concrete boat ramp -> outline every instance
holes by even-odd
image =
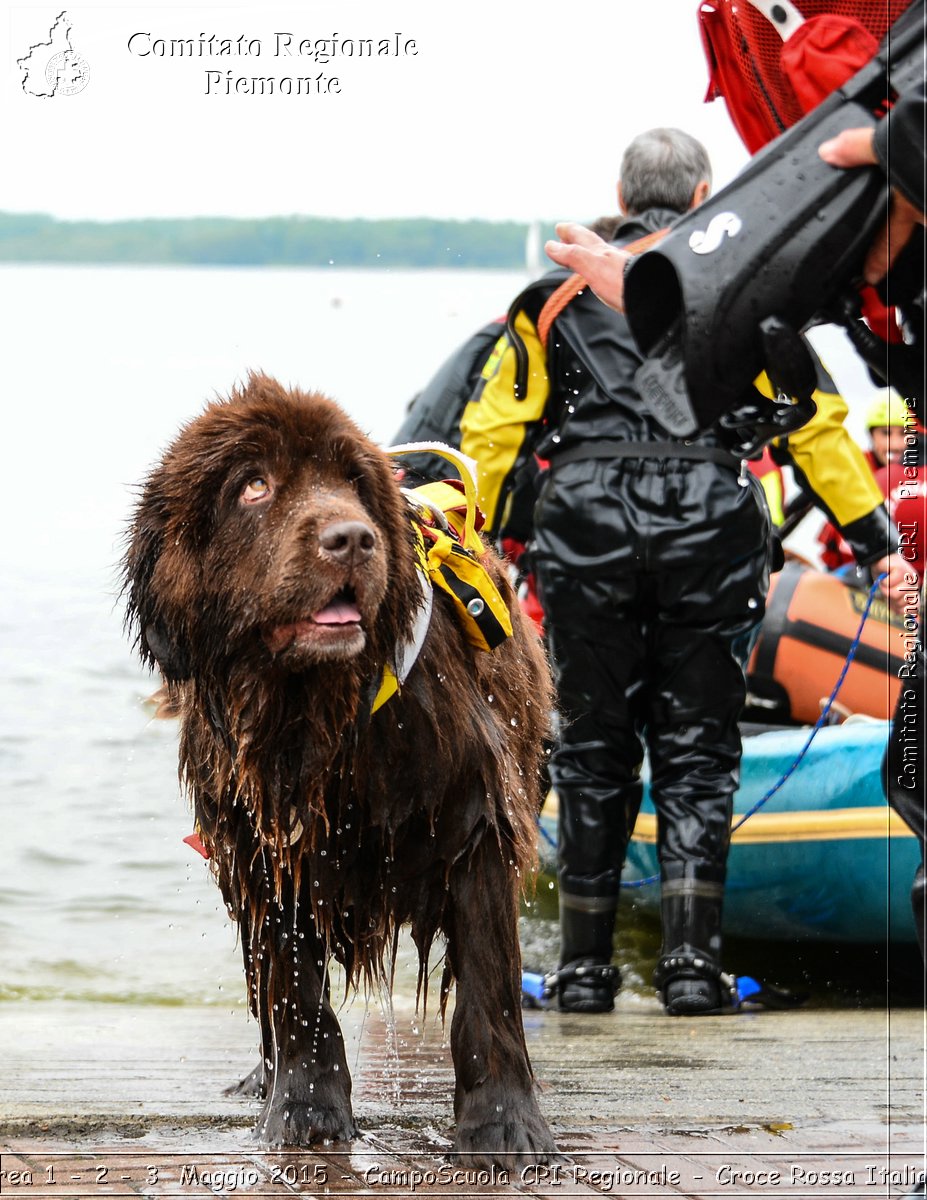
[[[668,1019],[655,1001],[622,996],[615,1014],[579,1017],[544,1010],[525,1012],[529,1045],[545,1111],[565,1157],[560,1164],[480,1174],[445,1156],[453,1133],[452,1072],[446,1039],[436,1016],[417,1017],[410,1002],[397,997],[391,1014],[359,998],[341,1012],[353,1074],[356,1117],[365,1135],[352,1143],[296,1153],[264,1152],[249,1139],[256,1102],[223,1096],[223,1088],[248,1072],[257,1056],[255,1027],[242,1008],[12,1002],[0,1005],[0,1189],[4,1197],[45,1197],[372,1196],[585,1196],[734,1198],[758,1196],[900,1197],[909,1194],[925,1165],[925,1023],[922,1009],[804,1010],[695,1019]]]

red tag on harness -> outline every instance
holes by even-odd
[[[182,839],[183,842],[188,845],[204,858],[208,860],[211,856],[203,844],[198,834],[194,833]]]

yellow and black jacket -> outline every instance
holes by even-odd
[[[506,509],[522,467],[536,454],[556,464],[558,458],[595,445],[601,458],[615,442],[637,447],[641,456],[695,457],[699,454],[737,467],[737,461],[727,452],[722,435],[713,429],[685,443],[670,439],[645,411],[633,383],[642,358],[625,323],[587,290],[569,293],[569,273],[558,269],[527,286],[510,307],[506,329],[485,365],[461,420],[462,450],[478,462],[479,501],[489,532],[496,533],[507,523]],[[772,452],[777,463],[791,465],[801,485],[816,497],[819,505],[842,531],[860,563],[872,563],[888,552],[893,532],[881,494],[858,447],[843,425],[848,407],[819,361],[815,416],[801,429],[773,443]],[[670,223],[677,214],[654,209],[624,223],[614,241],[627,244]],[[556,291],[569,296],[549,325],[551,306],[544,307]],[[760,392],[773,395],[765,374],[755,382]]]

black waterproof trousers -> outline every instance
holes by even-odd
[[[925,754],[927,747],[924,724],[927,719],[925,703],[925,650],[922,642],[925,616],[922,604],[919,623],[919,640],[906,663],[883,765],[885,791],[888,802],[907,824],[920,843],[921,860],[912,885],[911,900],[921,955],[925,955],[925,917],[927,913],[927,877],[924,872],[927,855],[927,794],[925,790]]]
[[[731,801],[738,782],[741,745],[737,722],[745,699],[744,667],[752,636],[763,615],[768,579],[769,518],[756,481],[718,464],[642,458],[638,460],[573,462],[553,468],[537,509],[535,558],[562,711],[562,732],[550,769],[560,806],[559,878],[562,915],[576,912],[577,944],[564,947],[564,958],[610,958],[612,929],[626,848],[641,799],[640,771],[645,747],[649,755],[652,794],[658,817],[658,850],[665,902],[677,891],[705,896],[719,915],[728,849]],[[692,938],[693,930],[664,928],[664,951]]]

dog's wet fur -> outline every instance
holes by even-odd
[[[389,460],[331,400],[254,375],[228,399],[212,403],[184,428],[142,487],[124,561],[127,620],[143,660],[161,670],[181,719],[180,768],[223,897],[240,930],[250,1004],[261,1030],[262,1064],[238,1088],[265,1099],[256,1132],[265,1144],[298,1146],[356,1136],[344,1042],[329,997],[328,962],[334,956],[352,986],[378,984],[386,977],[400,927],[409,924],[419,955],[419,992],[425,991],[430,949],[440,934],[447,943],[440,1006],[456,987],[450,1037],[455,1073],[456,1148],[472,1166],[541,1162],[557,1152],[537,1102],[522,1026],[518,898],[535,856],[539,766],[550,706],[549,674],[535,635],[522,618],[503,566],[489,549],[483,560],[512,613],[515,634],[490,653],[469,646],[448,597],[437,588],[426,643],[399,694],[370,714],[382,673],[412,629],[423,598],[410,513]]]

